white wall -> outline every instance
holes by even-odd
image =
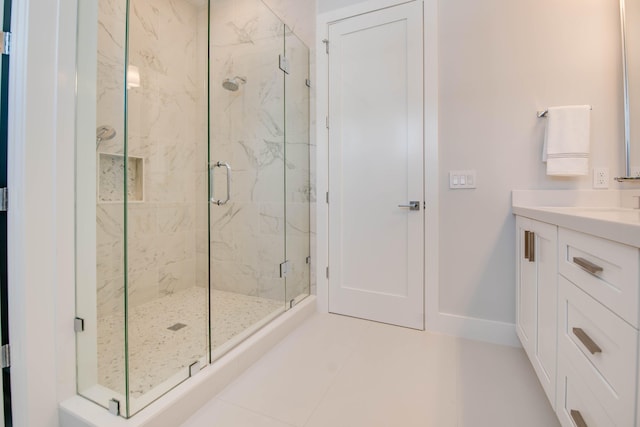
[[[547,177],[540,156],[545,123],[536,117],[536,111],[553,105],[592,104],[592,166],[610,168],[612,175],[622,173],[623,114],[618,2],[601,0],[538,0],[514,1],[506,0],[448,0],[439,2],[439,68],[440,230],[440,308],[442,312],[513,323],[515,319],[515,293],[514,220],[510,210],[510,190],[526,188],[562,189],[569,188],[591,188],[591,178],[561,179]],[[452,169],[477,169],[478,190],[449,190],[447,172]]]
[[[545,121],[536,117],[536,111],[557,105],[592,104],[592,148],[591,167],[609,167],[612,177],[622,173],[623,157],[622,149],[623,129],[620,32],[618,2],[599,0],[569,0],[561,2],[550,0],[486,0],[439,0],[438,5],[438,120],[439,218],[439,309],[441,313],[507,323],[515,322],[515,252],[514,220],[510,210],[512,189],[591,189],[591,177],[568,179],[546,177],[544,164],[540,161]],[[448,170],[475,169],[478,175],[476,190],[448,190]],[[318,11],[322,13],[362,2],[351,0],[318,0]]]

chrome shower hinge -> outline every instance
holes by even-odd
[[[284,72],[287,74],[289,74],[290,65],[289,62],[288,58],[285,56],[281,54],[280,56],[279,54],[279,68]]]
[[[280,276],[281,278],[285,278],[286,277],[289,270],[290,265],[290,261],[287,260],[280,264]]]
[[[8,191],[7,187],[2,187],[4,188],[0,188],[0,212],[7,212],[8,210]]]
[[[9,55],[10,55],[11,51],[11,33],[9,32],[0,32],[0,34],[2,37],[2,43],[0,47],[0,54]]]
[[[7,345],[3,345],[0,349],[0,367],[3,368],[8,368],[11,366],[10,345],[6,344]]]

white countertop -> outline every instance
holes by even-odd
[[[525,217],[593,235],[640,248],[640,209],[635,209],[616,207],[574,207],[528,206],[513,206],[513,213]]]

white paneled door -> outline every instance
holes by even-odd
[[[329,308],[331,312],[417,329],[424,329],[424,243],[423,84],[422,1],[415,1],[338,21],[329,26],[329,292]]]

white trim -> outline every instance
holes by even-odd
[[[13,2],[12,21],[14,44],[10,61],[8,170],[9,199],[8,227],[9,271],[9,322],[12,351],[11,377],[13,425],[58,426],[57,400],[75,392],[75,347],[73,333],[73,169],[75,74],[75,0],[23,0]]]
[[[426,208],[425,213],[425,313],[425,329],[430,330],[437,330],[439,311],[439,166],[438,100],[439,94],[438,59],[438,0],[425,0],[423,8],[424,48],[424,103],[425,157],[424,161],[425,169],[424,177],[425,199]]]
[[[438,0],[423,0],[424,38],[424,68],[425,194],[426,209],[425,218],[425,316],[427,330],[465,338],[512,346],[521,346],[515,332],[515,324],[468,317],[440,312],[439,299],[439,220],[438,105]],[[317,205],[317,245],[318,267],[316,271],[318,306],[318,312],[328,312],[328,282],[325,276],[325,270],[328,260],[328,209],[324,199],[324,194],[328,188],[328,133],[325,126],[317,126],[317,191],[319,203]],[[402,0],[370,0],[321,14],[317,18],[317,47],[316,51],[317,77],[317,99],[316,122],[320,124],[324,123],[328,108],[328,60],[322,40],[327,38],[328,25],[332,22],[407,2]]]
[[[438,224],[439,218],[438,205],[438,75],[437,0],[423,0],[424,35],[424,71],[425,177],[425,199],[427,208],[425,218],[425,299],[426,327],[433,330],[432,325],[437,324],[438,304]],[[324,275],[328,260],[328,207],[324,200],[324,194],[328,189],[328,133],[325,126],[317,126],[317,191],[319,203],[317,205],[317,267],[316,274],[318,305],[318,312],[328,312],[328,281]],[[403,0],[369,0],[354,5],[320,14],[317,20],[317,47],[316,51],[317,99],[316,123],[324,123],[328,110],[328,60],[322,40],[328,38],[328,25],[333,22],[361,14],[405,3]]]
[[[522,347],[516,333],[515,324],[500,322],[445,313],[438,313],[434,320],[430,329],[432,331],[463,338],[514,347]]]

